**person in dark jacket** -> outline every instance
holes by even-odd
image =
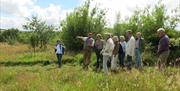
[[[125,58],[126,44],[125,37],[124,36],[120,36],[119,50],[119,58],[118,56],[119,60],[119,64],[121,68],[122,66],[122,70],[125,66],[124,63]]]
[[[135,48],[135,57],[136,67],[139,71],[140,70],[142,66],[141,67],[141,62],[142,58],[141,55],[144,50],[144,38],[141,37],[141,32],[137,32],[136,35]]]
[[[103,44],[104,42],[102,38],[101,34],[98,34],[97,33],[95,42],[94,47],[96,55],[97,62],[96,65],[96,71],[99,72],[102,67],[103,55],[102,56],[101,52],[103,48]]]
[[[165,69],[165,65],[167,61],[168,55],[169,57],[169,51],[170,53],[169,48],[169,38],[166,34],[164,29],[163,28],[159,28],[157,31],[158,35],[160,38],[158,47],[158,51],[157,52],[159,56],[158,61],[158,67],[160,71],[164,71]]]

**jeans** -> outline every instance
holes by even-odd
[[[119,53],[119,64],[123,69],[124,65],[125,52],[121,53]]]
[[[130,70],[131,70],[132,58],[132,56],[128,55],[127,56],[127,61],[128,61],[127,65],[127,69]]]
[[[102,68],[102,64],[101,66],[103,59],[103,57],[101,53],[100,53],[102,49],[96,49],[95,52],[96,52],[96,56],[97,60],[96,69],[98,69]]]
[[[135,51],[135,56],[136,68],[139,69],[141,68],[141,55],[140,50],[136,48]]]
[[[62,64],[61,60],[62,58],[62,54],[56,54],[58,60],[58,64],[60,68]]]
[[[108,73],[108,69],[107,64],[108,62],[111,58],[111,56],[105,55],[103,55],[103,69],[104,73]]]

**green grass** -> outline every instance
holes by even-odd
[[[180,70],[176,68],[169,68],[167,69],[169,70],[164,73],[160,73],[159,71],[155,70],[155,68],[151,67],[144,68],[143,72],[136,71],[138,70],[133,69],[132,73],[129,73],[125,71],[121,71],[117,74],[113,74],[113,73],[106,75],[103,73],[97,73],[91,70],[87,71],[83,71],[80,66],[63,65],[63,67],[59,69],[56,64],[49,64],[51,65],[43,66],[39,65],[29,66],[22,66],[8,67],[4,66],[0,67],[0,91],[179,91],[180,87]]]
[[[56,61],[56,57],[53,52],[53,47],[49,47],[48,50],[44,51],[39,50],[34,57],[30,49],[26,47],[26,45],[11,46],[4,44],[0,44],[0,91],[180,91],[180,69],[178,68],[169,67],[166,72],[162,73],[155,69],[155,67],[144,67],[143,73],[135,69],[134,68],[130,74],[126,71],[120,71],[116,74],[111,73],[107,75],[101,72],[97,73],[92,69],[96,68],[93,66],[95,62],[95,54],[93,54],[92,61],[90,65],[90,70],[84,72],[80,64],[83,59],[83,55],[81,53],[74,55],[67,54],[63,56],[63,67],[59,69],[55,63]]]

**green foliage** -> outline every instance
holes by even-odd
[[[18,34],[18,41],[19,43],[28,44],[31,42],[29,41],[33,33],[32,31],[20,31]]]
[[[31,37],[30,38],[30,42],[32,43],[30,43],[33,48],[37,47],[40,43],[40,48],[43,48],[41,47],[45,48],[47,47],[47,43],[49,42],[52,37],[54,32],[53,31],[54,28],[51,24],[50,26],[45,23],[47,22],[40,20],[42,19],[38,19],[38,17],[32,16],[32,19],[27,18],[27,23],[24,25],[23,26],[24,29],[28,30],[33,31],[33,33]]]
[[[0,42],[4,42],[3,41],[2,31],[0,29]]]
[[[117,14],[116,21],[113,28],[112,32],[116,35],[125,35],[125,32],[129,29],[131,29],[134,35],[135,35],[136,32],[142,32],[142,36],[143,36],[147,45],[146,46],[148,49],[148,51],[144,53],[144,63],[148,65],[154,65],[157,59],[156,52],[159,39],[157,35],[157,29],[162,27],[165,28],[167,35],[171,38],[177,38],[180,36],[180,32],[175,29],[175,28],[180,20],[179,9],[178,7],[170,12],[174,13],[172,15],[168,15],[167,13],[167,9],[165,8],[164,4],[160,3],[162,2],[160,1],[154,6],[148,6],[145,8],[140,10],[140,9],[135,10],[132,16],[131,17],[124,20],[121,19],[120,12]],[[173,56],[174,58],[170,55],[171,56],[170,58],[174,59],[178,57]],[[178,52],[174,52],[172,53],[177,53],[173,55],[179,55]]]
[[[76,39],[76,36],[87,36],[85,35],[89,32],[95,33],[93,34],[100,33],[103,31],[105,24],[105,11],[100,9],[97,7],[95,7],[91,10],[90,8],[91,0],[87,0],[81,7],[75,9],[73,12],[68,15],[67,16],[66,20],[61,24],[62,28],[62,32],[63,34],[62,38],[67,48],[71,50],[77,50],[81,49],[82,45],[82,42]]]
[[[148,6],[145,8],[141,10],[139,9],[135,10],[133,15],[129,18],[128,18],[124,21],[120,20],[120,14],[121,13],[117,14],[117,21],[114,25],[114,31],[122,35],[123,35],[126,30],[130,29],[134,32],[133,33],[139,32],[137,31],[141,32],[147,43],[152,43],[152,45],[156,45],[158,40],[156,32],[158,28],[162,27],[166,30],[168,35],[171,37],[177,37],[178,35],[177,31],[175,31],[175,27],[176,27],[178,22],[180,22],[180,18],[178,12],[179,14],[178,8],[172,11],[175,14],[170,16],[166,14],[167,12],[165,11],[167,11],[164,5],[160,2],[154,6]]]
[[[17,41],[18,35],[19,30],[17,29],[12,29],[14,28],[6,30],[5,30],[0,33],[0,38],[1,36],[0,42],[8,42],[9,44],[13,44]]]
[[[39,43],[37,42],[39,42],[38,39],[38,35],[36,34],[32,34],[31,38],[30,36],[30,41],[32,48],[33,48],[37,47]]]
[[[178,61],[176,60],[180,57],[179,53],[180,55],[180,38],[175,39],[177,38],[171,38],[170,41],[170,56],[169,56],[167,64],[173,66],[178,65]]]

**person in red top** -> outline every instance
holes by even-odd
[[[92,33],[88,33],[88,37],[77,36],[77,38],[82,39],[84,42],[84,55],[83,68],[84,70],[88,70],[88,67],[90,63],[91,56],[93,49],[94,43],[94,39],[92,37]]]

